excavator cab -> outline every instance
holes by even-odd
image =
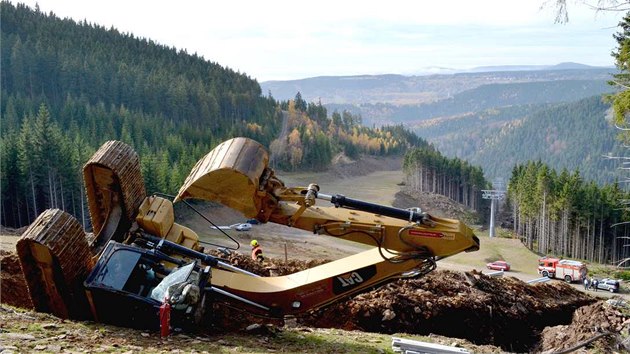
[[[109,242],[94,268],[85,281],[84,284],[93,318],[98,321],[128,327],[158,329],[163,326],[158,315],[161,309],[168,303],[170,320],[169,327],[178,328],[186,328],[196,325],[202,320],[207,309],[205,299],[207,291],[205,289],[210,280],[210,266],[204,266],[197,260],[185,260],[168,256],[159,251],[158,247],[144,240],[144,244],[125,245],[114,241]],[[173,266],[167,268],[165,264]]]

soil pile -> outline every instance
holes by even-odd
[[[308,260],[304,261],[300,260],[291,260],[285,261],[277,259],[272,259],[268,258],[262,263],[251,259],[251,258],[238,253],[233,252],[228,255],[226,255],[218,251],[210,250],[208,253],[222,260],[223,262],[228,263],[241,269],[261,276],[280,276],[294,273],[326,263],[330,262],[330,260]]]
[[[569,322],[573,311],[579,307],[595,302],[593,298],[563,283],[557,282],[529,285],[515,278],[492,278],[477,272],[459,273],[448,271],[436,271],[423,278],[397,281],[356,297],[346,302],[335,304],[311,314],[302,320],[306,325],[321,327],[335,327],[385,333],[394,333],[435,334],[466,339],[477,344],[490,344],[498,346],[507,351],[528,352],[538,341],[538,334],[546,326]]]
[[[404,187],[401,191],[396,193],[393,206],[401,208],[420,207],[422,211],[428,212],[429,214],[441,217],[460,219],[464,216],[473,213],[473,211],[445,196],[425,192],[415,191],[408,187]]]
[[[477,344],[500,346],[504,351],[519,352],[529,351],[538,344],[543,327],[570,323],[573,312],[579,307],[595,303],[596,299],[561,282],[552,282],[530,285],[512,277],[494,278],[475,271],[466,273],[438,270],[422,278],[396,281],[381,287],[299,317],[298,322],[304,326],[387,333],[435,334],[465,339]],[[267,276],[273,272],[277,275],[289,274],[324,262],[292,260],[288,262],[272,259],[260,264],[242,255],[234,253],[226,261],[256,274]],[[243,322],[235,323],[234,319],[239,317],[231,310],[215,308],[215,320],[219,323],[229,322],[234,329],[254,323],[261,323],[260,319],[242,316]]]
[[[335,157],[332,164],[328,169],[329,172],[340,178],[349,178],[359,176],[364,176],[375,171],[397,171],[401,170],[402,164],[402,158],[398,157],[381,157],[377,156],[363,155],[357,160],[353,160],[342,154]]]
[[[630,319],[630,307],[622,299],[611,299],[606,302],[602,301],[577,309],[573,316],[572,322],[568,325],[562,325],[546,328],[542,331],[540,344],[536,351],[547,352],[559,352],[580,347],[600,352],[623,351],[630,352],[630,343],[623,344],[620,335],[628,339]]]
[[[26,284],[19,261],[17,254],[0,250],[0,302],[14,306],[26,308],[32,308],[32,304],[27,289]]]

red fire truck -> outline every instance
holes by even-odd
[[[584,279],[587,275],[588,270],[585,264],[579,261],[546,257],[539,259],[538,273],[542,275],[551,278],[563,279],[568,282],[571,282]]]

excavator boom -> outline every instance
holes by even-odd
[[[272,222],[302,229],[318,234],[342,238],[374,246],[370,250],[285,277],[252,278],[236,273],[215,271],[212,285],[262,305],[251,310],[270,309],[267,313],[294,314],[324,305],[337,299],[398,277],[423,275],[434,269],[436,259],[465,251],[476,251],[479,247],[479,241],[470,228],[458,220],[434,217],[415,209],[409,210],[380,205],[348,198],[342,195],[328,195],[321,193],[318,185],[313,183],[306,187],[287,187],[268,166],[269,156],[260,144],[247,138],[235,138],[222,143],[198,162],[179,191],[175,201],[192,198],[218,201],[262,222]]]
[[[316,233],[343,238],[403,253],[416,251],[420,249],[427,251],[434,257],[445,257],[464,251],[478,250],[479,242],[469,227],[457,220],[434,217],[428,214],[419,212],[417,208],[403,209],[380,205],[353,199],[338,194],[328,195],[321,193],[318,185],[313,183],[306,187],[287,187],[268,166],[268,154],[262,145],[248,138],[234,138],[219,145],[197,163],[181,188],[174,201],[191,198],[216,201],[240,211],[247,217],[255,217],[262,222],[272,222],[298,228]],[[318,200],[324,201],[318,205]]]

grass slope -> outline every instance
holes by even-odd
[[[528,249],[517,239],[498,237],[490,238],[487,231],[477,231],[475,231],[480,240],[480,250],[469,253],[461,253],[448,258],[445,262],[452,263],[480,270],[486,270],[486,263],[497,260],[504,260],[511,264],[511,268],[510,275],[519,274],[533,276],[537,275],[538,255]]]

